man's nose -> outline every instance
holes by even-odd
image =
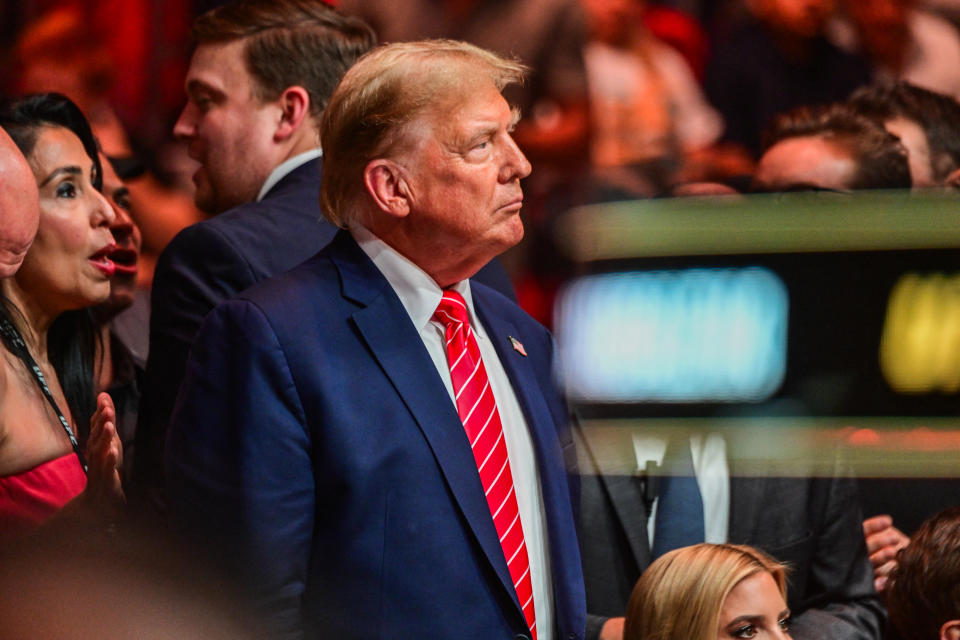
[[[181,140],[193,137],[195,133],[195,119],[193,115],[193,108],[189,102],[184,107],[179,116],[173,128],[173,133],[174,137]]]
[[[111,203],[115,214],[115,220],[109,227],[114,239],[118,244],[122,244],[129,240],[133,234],[133,222],[129,215],[121,208]]]
[[[522,179],[530,175],[532,171],[532,166],[511,136],[507,135],[508,143],[505,149],[504,162],[500,174],[501,182],[505,183],[515,179]]]

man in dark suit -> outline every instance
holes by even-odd
[[[135,484],[159,500],[162,481],[162,456],[166,431],[192,341],[204,317],[215,305],[267,277],[281,273],[310,257],[333,237],[336,228],[322,220],[318,204],[321,156],[318,125],[327,100],[345,70],[375,43],[373,32],[360,20],[342,16],[320,0],[256,0],[226,5],[199,16],[192,25],[196,45],[185,82],[187,102],[174,128],[174,135],[188,143],[188,154],[200,164],[193,177],[198,207],[215,217],[184,229],[166,248],[158,261],[151,294],[150,346],[136,436]]]
[[[327,163],[321,188],[325,214],[344,230],[313,259],[218,306],[206,319],[196,341],[171,426],[165,460],[168,494],[177,525],[242,574],[276,633],[322,638],[581,638],[585,628],[585,602],[573,506],[576,499],[575,460],[566,407],[552,380],[553,347],[549,334],[506,297],[470,278],[486,263],[523,238],[521,181],[532,169],[510,135],[517,118],[499,91],[523,78],[524,66],[462,42],[398,43],[375,50],[349,70],[328,104],[320,131]]]
[[[702,492],[705,541],[753,545],[790,566],[787,598],[791,611],[791,636],[798,640],[874,640],[880,638],[885,614],[873,587],[873,572],[866,552],[861,526],[862,518],[854,479],[844,474],[842,467],[786,470],[769,459],[759,465],[735,455],[750,447],[748,440],[731,440],[735,434],[713,434],[679,438],[693,448],[696,478]],[[583,535],[582,548],[588,609],[588,638],[622,638],[622,618],[635,582],[654,559],[649,534],[661,531],[649,525],[649,519],[659,517],[661,477],[634,472],[643,448],[650,449],[651,434],[644,434],[642,443],[627,433],[592,433],[584,426],[580,437]],[[718,530],[710,520],[720,518],[727,524]],[[717,494],[718,483],[726,490]]]

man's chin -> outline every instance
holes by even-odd
[[[506,225],[503,252],[520,243],[524,237],[525,233],[525,228],[518,212],[517,214],[507,221]]]
[[[221,213],[227,209],[221,205],[219,200],[211,190],[198,187],[194,197],[194,201],[197,208],[208,215],[215,215]]]

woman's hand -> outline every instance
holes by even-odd
[[[97,400],[97,409],[91,420],[90,436],[88,440],[85,453],[88,466],[88,475],[87,486],[84,493],[89,502],[97,508],[114,509],[126,502],[121,483],[122,453],[122,445],[117,433],[115,409],[111,397],[106,393],[99,393]]]

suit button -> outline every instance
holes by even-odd
[[[525,634],[521,633],[514,636],[514,640],[531,640],[529,636]]]

